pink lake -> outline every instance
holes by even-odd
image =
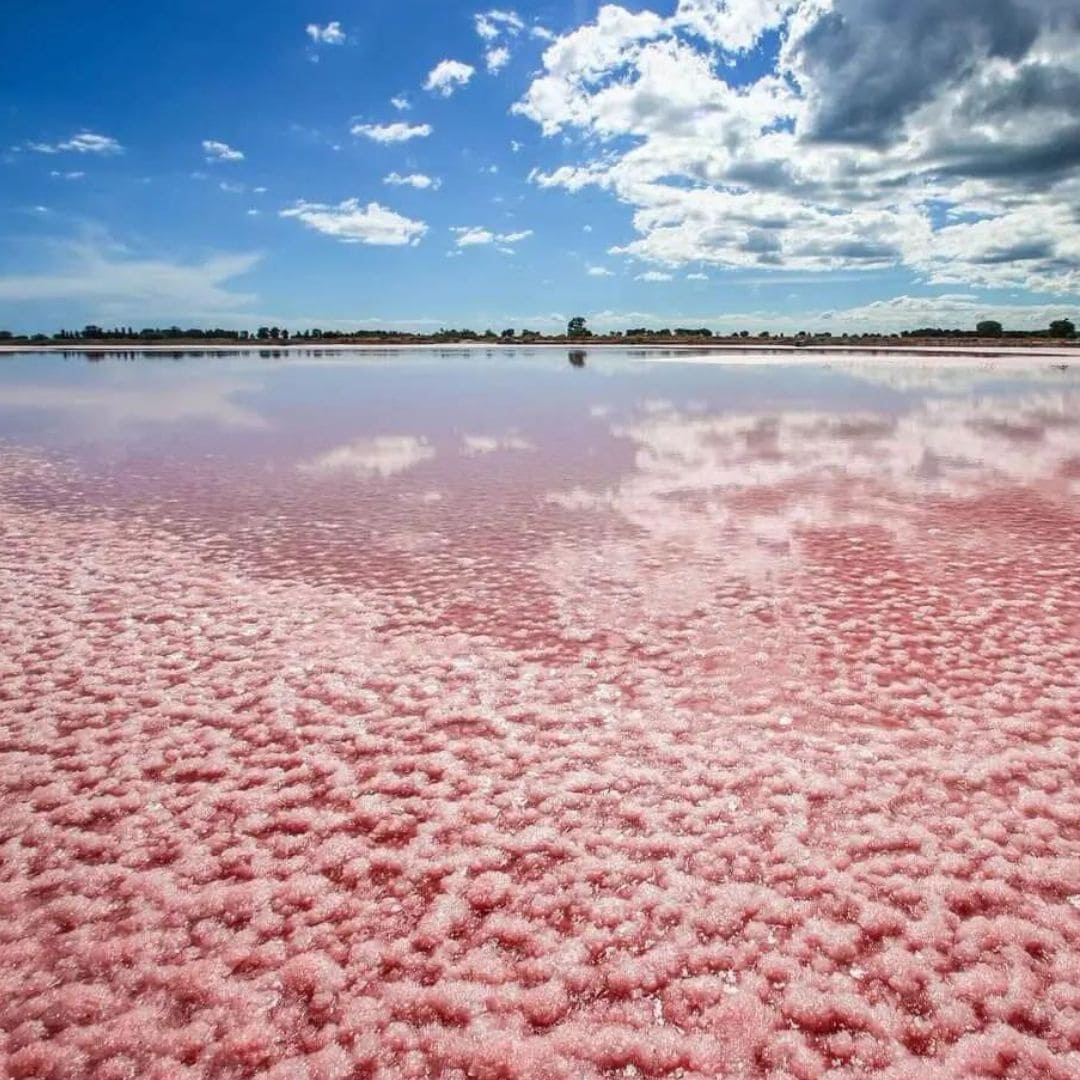
[[[566,350],[0,357],[0,1076],[64,1078],[404,1078],[582,1080],[604,1077],[1073,1078],[1080,1076],[1080,367],[1049,358],[731,357],[592,349],[570,362]]]

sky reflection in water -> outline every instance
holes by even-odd
[[[35,356],[0,359],[0,821],[4,828],[0,1070],[19,1075],[250,1075],[462,1075],[593,1080],[619,1075],[1075,1077],[1080,895],[1076,763],[1080,756],[1080,380],[1071,368],[968,368],[890,359],[755,366],[587,350],[584,359],[550,351],[118,360]]]
[[[753,366],[688,362],[668,354],[525,350],[505,353],[290,354],[270,361],[254,356],[118,359],[16,357],[0,366],[0,434],[8,444],[64,462],[47,489],[36,487],[25,497],[83,513],[129,514],[254,568],[361,582],[381,573],[369,560],[394,555],[398,586],[424,574],[426,557],[469,559],[490,544],[520,574],[562,564],[561,579],[574,549],[644,575],[628,553],[646,551],[658,562],[639,585],[677,605],[709,590],[711,577],[779,573],[798,553],[798,536],[807,529],[875,524],[912,544],[918,511],[934,499],[970,499],[995,488],[1023,485],[1059,501],[1074,496],[1080,443],[1080,374],[1048,365],[1033,371],[931,366],[898,359],[863,365],[840,355],[823,364]]]

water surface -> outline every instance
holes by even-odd
[[[0,1029],[13,1073],[100,1076],[127,1060],[132,1075],[283,1076],[1055,1076],[1076,1075],[1079,966],[1080,373],[1050,360],[951,361],[836,356],[751,364],[721,356],[550,350],[0,357],[0,833],[4,846]]]

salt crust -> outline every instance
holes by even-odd
[[[213,561],[147,523],[81,516],[24,497],[49,464],[0,447],[0,1075],[15,1077],[522,1077],[1070,1078],[1080,1075],[1080,586],[1080,519],[1075,504],[1017,485],[941,497],[910,511],[902,544],[888,523],[795,524],[798,553],[780,576],[718,578],[674,612],[657,604],[650,574],[677,574],[661,539],[628,571],[612,547],[602,611],[573,572],[546,574],[551,595],[484,611],[473,623],[435,618],[380,591],[306,584]],[[475,571],[498,579],[498,559]]]

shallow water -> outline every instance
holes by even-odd
[[[451,351],[208,356],[0,357],[0,1032],[0,1071],[14,1075],[307,1076],[1073,1076],[1080,1060],[1080,371],[1048,360],[948,362],[836,356],[755,365],[687,354]]]

